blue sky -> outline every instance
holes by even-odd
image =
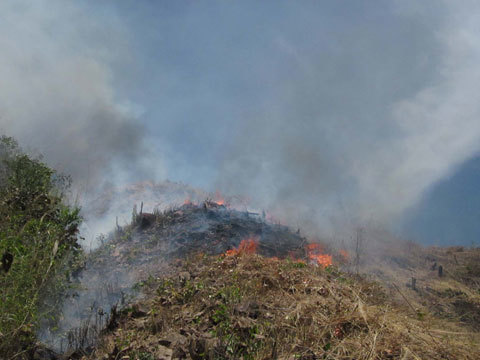
[[[0,42],[5,50],[0,56],[0,75],[5,80],[0,87],[0,129],[19,138],[23,143],[42,152],[56,166],[72,174],[79,184],[92,184],[106,176],[119,182],[168,178],[211,190],[250,196],[254,206],[269,208],[298,225],[333,234],[339,229],[374,221],[428,243],[471,243],[480,232],[476,220],[480,204],[477,191],[480,143],[480,108],[476,97],[480,75],[480,10],[476,2],[419,1],[135,1],[54,1],[46,2],[6,1],[0,8]]]
[[[452,175],[441,180],[430,188],[413,208],[406,212],[400,227],[400,231],[407,236],[431,245],[457,245],[480,246],[480,193],[479,189],[480,179],[480,157],[477,156],[466,162]]]

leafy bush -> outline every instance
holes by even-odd
[[[35,338],[35,328],[40,318],[47,316],[53,310],[41,302],[47,294],[58,293],[59,288],[66,284],[68,265],[78,257],[80,251],[77,240],[77,234],[80,221],[79,208],[67,206],[64,202],[64,193],[70,184],[69,178],[58,174],[39,159],[24,154],[14,139],[3,136],[0,139],[0,258],[14,258],[10,268],[4,265],[0,272],[0,353],[7,358],[15,356],[18,358],[27,357]]]

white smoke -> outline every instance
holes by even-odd
[[[397,2],[395,12],[402,22],[399,34],[387,32],[386,41],[379,32],[370,32],[366,23],[351,34],[330,32],[334,44],[318,53],[312,48],[302,48],[302,44],[282,37],[277,39],[278,54],[275,59],[285,56],[290,59],[279,65],[273,61],[271,65],[278,73],[263,109],[250,119],[245,119],[243,132],[235,141],[235,147],[226,157],[218,184],[227,191],[247,193],[292,222],[331,233],[347,222],[354,225],[371,221],[390,224],[421,199],[424,192],[441,179],[453,173],[461,164],[480,151],[480,105],[477,94],[480,77],[480,7],[472,2],[466,4],[443,2],[434,11],[415,2]],[[434,21],[428,17],[437,13],[439,18]],[[393,44],[396,35],[400,40]]]
[[[111,67],[118,61],[129,61],[128,35],[123,29],[121,22],[113,13],[104,18],[98,6],[98,14],[82,6],[81,2],[54,0],[33,2],[16,0],[0,2],[0,131],[18,139],[20,144],[45,155],[45,160],[58,170],[72,175],[76,189],[83,196],[98,190],[98,184],[107,179],[111,180],[112,172],[127,167],[130,174],[141,171],[136,158],[147,159],[148,153],[144,147],[142,126],[135,119],[135,109],[126,102],[121,102],[116,98]]]
[[[99,178],[146,178],[166,175],[163,156],[147,152],[142,128],[136,120],[137,107],[118,99],[116,80],[124,74],[115,71],[115,64],[135,63],[130,47],[133,36],[140,49],[160,48],[140,77],[162,79],[162,85],[134,84],[156,95],[166,116],[148,120],[157,124],[162,149],[169,149],[172,171],[194,180],[200,176],[190,169],[203,169],[211,179],[219,172],[218,188],[228,194],[248,195],[258,208],[269,208],[291,222],[331,231],[345,222],[361,223],[372,219],[389,224],[420,200],[425,191],[480,151],[480,110],[475,94],[480,75],[479,6],[474,2],[430,2],[402,1],[375,6],[364,4],[351,13],[344,6],[295,3],[264,4],[254,18],[248,16],[256,2],[202,6],[192,4],[185,12],[180,5],[174,13],[162,10],[160,22],[145,6],[134,24],[140,28],[144,21],[149,25],[137,33],[122,22],[135,16],[121,1],[119,6],[60,1],[3,1],[0,8],[0,130],[18,138],[20,142],[40,151],[53,166],[73,175],[75,181],[83,186],[84,192],[97,192]],[[141,66],[137,63],[127,76],[131,81]],[[211,11],[219,11],[223,16],[212,22]],[[155,41],[159,28],[167,41]],[[184,76],[184,67],[189,69],[188,82]],[[141,63],[150,55],[140,54]],[[140,107],[155,107],[147,102]]]
[[[476,94],[480,80],[480,14],[478,4],[471,3],[465,7],[447,2],[449,17],[443,29],[437,35],[443,47],[437,82],[418,91],[413,97],[393,103],[390,120],[396,128],[396,137],[371,154],[370,158],[354,170],[354,176],[358,179],[361,192],[361,210],[364,214],[369,208],[373,209],[375,217],[383,219],[397,215],[417,202],[428,188],[437,181],[453,173],[457,167],[480,151],[480,106]]]

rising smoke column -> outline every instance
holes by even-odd
[[[480,151],[480,106],[476,96],[480,75],[480,7],[473,2],[465,3],[435,2],[434,7],[416,2],[398,2],[393,6],[377,7],[352,18],[350,23],[323,29],[316,12],[303,12],[303,21],[293,33],[278,31],[271,63],[264,69],[272,83],[270,93],[265,99],[263,108],[244,120],[242,134],[236,139],[234,147],[225,159],[219,181],[220,187],[226,191],[247,193],[294,223],[319,229],[334,229],[342,223],[360,224],[373,220],[382,224],[390,224],[421,199],[423,193],[439,180],[455,171],[461,164]],[[390,28],[384,28],[387,20]]]
[[[173,159],[171,167],[182,167],[181,176],[194,178],[210,158],[205,174],[220,173],[217,188],[228,194],[249,195],[258,207],[271,208],[291,222],[324,229],[337,227],[339,222],[361,223],[371,218],[388,224],[417,202],[426,190],[478,151],[479,125],[475,92],[479,72],[478,5],[474,2],[430,2],[402,1],[377,4],[366,2],[346,5],[340,2],[263,2],[245,1],[233,4],[175,5],[170,11],[165,4],[135,39],[139,49],[159,49],[143,77],[160,79],[144,94],[153,94],[150,101],[157,103],[167,115],[157,122],[161,139]],[[118,101],[115,90],[114,64],[129,61],[130,30],[121,22],[134,12],[126,5],[117,15],[112,4],[108,11],[101,5],[91,6],[53,0],[48,2],[7,1],[0,4],[0,77],[0,128],[45,154],[50,163],[86,183],[113,169],[116,175],[125,163],[133,169],[144,160],[142,129],[136,124],[134,107]],[[152,10],[147,8],[136,24],[142,23]],[[214,169],[219,152],[224,159]]]
[[[136,119],[136,110],[126,102],[119,101],[114,90],[112,68],[116,62],[128,61],[130,56],[128,48],[128,35],[123,29],[120,19],[114,13],[104,16],[101,5],[91,9],[81,2],[52,0],[46,1],[15,1],[0,2],[0,84],[0,131],[17,138],[24,147],[45,154],[45,160],[56,169],[72,176],[77,191],[81,197],[92,195],[105,180],[115,181],[120,169],[127,167],[131,175],[142,171],[138,159],[147,157],[143,137],[143,129]]]

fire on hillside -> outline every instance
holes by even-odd
[[[90,326],[89,321],[98,317],[91,315],[108,312],[127,297],[136,296],[137,284],[149,277],[162,276],[170,264],[198,253],[231,257],[256,254],[272,259],[290,259],[295,262],[308,262],[323,267],[331,266],[336,258],[343,260],[342,256],[330,255],[325,246],[319,243],[310,243],[306,237],[284,225],[268,222],[263,214],[242,211],[228,206],[228,201],[217,192],[213,199],[196,204],[188,200],[178,207],[152,213],[144,213],[142,206],[139,214],[134,211],[132,224],[125,226],[118,226],[114,232],[104,238],[103,245],[89,254],[84,268],[77,277],[79,284],[65,302],[59,322],[55,325],[56,331],[43,329],[42,337],[46,343],[60,351],[94,343],[97,333],[106,324],[96,324],[97,329],[89,332],[90,339],[82,339],[81,343],[71,342],[72,334],[79,333],[79,326]],[[69,341],[57,342],[62,338],[62,334]],[[54,344],[50,339],[56,339]]]

